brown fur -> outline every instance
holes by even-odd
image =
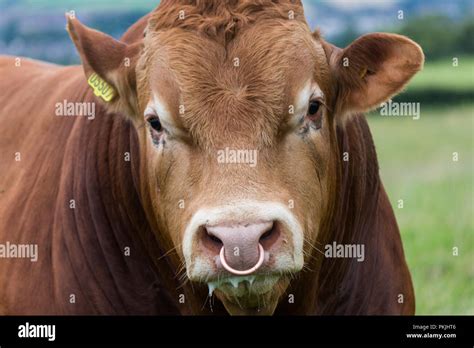
[[[336,49],[308,30],[299,2],[287,1],[163,1],[156,11],[132,27],[120,41],[82,26],[78,21],[69,20],[68,28],[81,56],[86,77],[95,71],[117,88],[119,95],[111,104],[99,104],[95,121],[54,116],[55,101],[97,101],[87,85],[80,67],[57,67],[24,60],[21,69],[15,68],[13,58],[0,58],[2,118],[1,156],[8,160],[0,164],[0,241],[39,243],[41,257],[36,265],[27,260],[0,260],[0,297],[8,314],[211,314],[204,285],[181,280],[183,262],[180,246],[183,229],[197,207],[222,203],[230,197],[297,202],[294,212],[305,229],[305,269],[279,285],[272,297],[279,303],[275,314],[413,314],[414,295],[395,219],[378,173],[376,153],[365,117],[354,112],[370,109],[382,100],[398,92],[422,65],[422,50],[406,38],[376,34],[362,38],[344,50]],[[326,109],[322,129],[302,139],[289,129],[287,107],[310,76],[325,94]],[[184,137],[170,135],[159,154],[153,146],[142,116],[152,90],[162,95]],[[216,150],[224,146],[259,149],[258,169],[217,167],[213,159]],[[363,243],[366,247],[366,262],[323,258],[319,251],[334,240],[340,243]],[[226,313],[220,302],[213,300],[213,314]],[[343,56],[349,56],[352,65],[346,70],[339,68]],[[284,294],[295,294],[296,304],[286,304]],[[181,198],[188,204],[182,212],[175,207]],[[14,152],[22,152],[22,162],[14,162]],[[123,58],[131,58],[132,67],[123,67]],[[351,161],[342,162],[342,153],[349,152]],[[131,257],[124,256],[123,248],[131,246]],[[177,112],[179,105],[187,106],[184,116]],[[69,209],[69,199],[76,199],[76,209]],[[131,153],[131,162],[122,161],[125,152]],[[241,62],[237,71],[232,63],[236,56]],[[70,294],[76,294],[76,305],[68,302]],[[398,294],[404,294],[405,303],[397,304]],[[179,10],[184,10],[186,20],[178,20]],[[288,20],[289,11],[295,11],[295,20]],[[180,294],[185,294],[185,304],[178,303]],[[405,51],[401,60],[396,47]]]
[[[277,0],[279,1],[263,0],[244,0],[238,1],[234,0],[216,1],[184,0],[164,0],[150,18],[148,31],[163,31],[169,29],[181,28],[187,31],[197,32],[217,41],[224,46],[237,36],[240,30],[258,22],[270,19],[278,19],[287,20],[291,11],[295,20],[305,22],[301,1]],[[186,19],[181,19],[179,15],[181,12]]]

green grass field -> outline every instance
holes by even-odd
[[[423,70],[415,76],[410,84],[409,91],[429,88],[429,89],[452,90],[450,91],[470,90],[474,90],[474,57],[466,56],[460,56],[458,59],[458,66],[453,66],[453,57],[449,57],[432,62],[427,61]]]
[[[389,118],[380,117],[375,111],[368,117],[377,148],[382,178],[395,211],[403,239],[406,256],[414,282],[417,305],[416,314],[474,314],[474,245],[473,200],[473,163],[474,105],[459,106],[452,108],[424,109],[422,104],[420,120],[393,117]],[[401,209],[397,209],[398,199],[403,199],[405,206]],[[459,161],[453,161],[453,152],[459,153]],[[459,256],[453,256],[453,247],[459,248]]]

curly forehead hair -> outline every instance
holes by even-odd
[[[149,23],[148,30],[158,31],[173,28],[180,28],[201,33],[212,39],[225,43],[233,39],[240,29],[257,21],[268,19],[291,19],[305,22],[303,8],[300,0],[163,0],[151,17]]]

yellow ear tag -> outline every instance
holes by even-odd
[[[104,80],[98,75],[94,72],[88,79],[88,83],[91,87],[93,90],[95,95],[102,98],[104,101],[109,102],[116,96],[116,92],[114,88]]]

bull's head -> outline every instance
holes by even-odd
[[[326,43],[318,34],[312,34],[305,21],[301,6],[293,1],[260,1],[258,6],[246,1],[236,5],[226,5],[222,1],[200,2],[196,5],[165,1],[151,16],[143,40],[133,44],[126,44],[83,26],[76,20],[69,20],[69,31],[80,53],[87,76],[95,72],[115,88],[119,95],[108,104],[110,109],[127,115],[136,127],[141,150],[142,196],[150,223],[163,240],[168,239],[175,248],[190,280],[207,284],[232,314],[272,313],[295,274],[301,271],[312,257],[317,237],[331,213],[338,159],[336,126],[342,127],[351,115],[374,108],[401,90],[423,64],[423,53],[417,44],[405,37],[382,33],[365,35],[343,50]]]

